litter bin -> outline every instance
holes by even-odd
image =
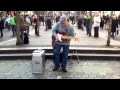
[[[44,72],[45,68],[45,51],[43,50],[35,50],[34,52],[33,50],[32,57],[32,73],[35,74],[40,74]]]

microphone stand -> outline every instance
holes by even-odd
[[[77,50],[75,50],[77,49],[73,50],[70,60],[69,59],[70,64],[74,64],[72,62],[73,56],[76,56],[77,58],[77,63],[81,62],[80,61]],[[76,36],[76,33],[75,34]]]

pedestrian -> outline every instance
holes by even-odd
[[[116,35],[120,34],[119,33],[118,27],[119,25],[119,20],[117,16],[116,16],[117,28]]]
[[[22,12],[18,11],[16,12],[15,21],[17,29],[15,30],[17,30],[16,35],[17,33],[17,40],[16,45],[23,44],[24,44],[24,29],[25,21],[23,16],[19,14]],[[21,39],[21,42],[19,44],[19,39]]]
[[[28,17],[30,18],[31,26],[32,24],[32,16]]]
[[[67,20],[69,23],[70,19],[69,15],[65,16],[67,17]]]
[[[75,18],[73,14],[71,17],[70,15],[70,19],[72,22],[72,24],[75,24]]]
[[[102,16],[101,19],[100,26],[101,30],[103,30],[104,24],[104,20]]]
[[[45,28],[49,29],[52,29],[52,18],[49,14],[48,17],[46,19],[46,23],[47,27]]]
[[[89,34],[90,26],[90,20],[91,18],[89,14],[87,12],[84,17],[84,22],[85,24],[87,36]]]
[[[5,29],[5,24],[6,16],[4,15],[3,14],[2,19],[4,23],[4,28],[2,29]]]
[[[53,70],[54,71],[58,70],[60,66],[59,61],[59,55],[62,47],[63,50],[62,63],[61,67],[63,71],[63,72],[67,72],[66,67],[67,62],[68,58],[69,49],[70,43],[70,38],[66,38],[63,36],[62,35],[62,40],[64,41],[60,42],[58,38],[57,33],[62,34],[64,34],[66,36],[73,36],[74,38],[74,31],[73,26],[69,23],[68,22],[66,16],[62,16],[61,15],[60,20],[59,22],[55,24],[54,28],[52,29],[52,33],[55,38],[54,54],[54,62],[55,66]]]
[[[110,18],[109,13],[106,17],[105,24],[107,24],[109,22]]]
[[[120,26],[120,13],[118,17],[119,24]]]
[[[7,15],[7,20],[6,18],[5,23],[6,29],[7,27],[9,32],[10,28],[10,15]]]
[[[83,19],[82,16],[78,16],[77,19],[77,23],[78,29],[82,29],[83,31],[83,27],[82,23]]]
[[[38,35],[37,28],[37,15],[34,16],[34,22],[33,20],[35,27],[35,35]]]
[[[45,23],[44,19],[44,15],[43,14],[41,20],[44,26],[44,21]]]
[[[94,18],[93,16],[94,26],[94,37],[99,37],[99,29],[101,20],[99,14],[99,12],[96,12]]]
[[[0,18],[0,26],[1,38],[3,37],[3,33],[4,25],[4,20],[3,22],[1,15]]]
[[[15,21],[14,16],[12,13],[10,19],[10,23],[12,30],[13,36],[15,36],[16,32],[16,25]]]
[[[56,17],[56,23],[59,22],[60,17],[59,13]]]
[[[27,27],[27,34],[30,35],[29,32],[30,26],[31,24],[30,19],[28,14],[25,19],[25,20]]]
[[[113,39],[115,38],[116,28],[118,28],[118,24],[115,16],[113,16],[112,19],[112,27],[111,31],[112,35],[111,35]]]

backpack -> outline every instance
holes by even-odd
[[[27,33],[24,33],[24,44],[29,44],[29,38]]]

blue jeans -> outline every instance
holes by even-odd
[[[54,54],[54,59],[55,67],[59,68],[60,66],[60,65],[59,61],[60,63],[59,58],[61,48],[63,48],[63,52],[62,61],[62,66],[61,64],[62,69],[66,69],[66,66],[68,58],[69,49],[69,45],[63,45],[57,44],[55,45]]]
[[[20,35],[22,42],[23,45],[24,43],[24,31],[22,27],[20,27]]]
[[[86,24],[86,29],[88,35],[90,28],[90,24]]]
[[[11,25],[12,30],[13,34],[13,36],[15,36],[16,30],[16,26],[15,25]]]

